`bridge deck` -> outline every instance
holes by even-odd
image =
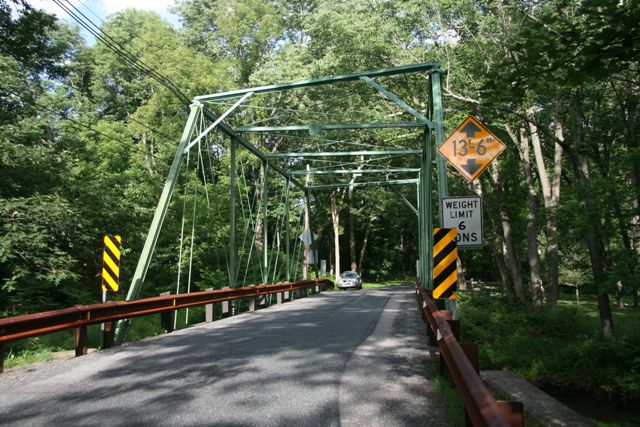
[[[444,407],[426,378],[425,363],[431,363],[424,338],[424,327],[417,313],[412,286],[395,288],[323,294],[252,313],[248,313],[75,359],[42,364],[35,367],[8,370],[0,379],[0,425],[132,425],[332,425],[447,425]]]

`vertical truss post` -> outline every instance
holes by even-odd
[[[432,205],[431,201],[432,183],[431,167],[432,163],[431,133],[429,128],[425,127],[423,137],[423,153],[421,159],[420,191],[421,197],[420,210],[422,222],[421,228],[423,253],[421,267],[421,281],[423,286],[428,289],[432,289],[432,256],[433,246]]]
[[[263,165],[263,195],[262,193],[263,201],[263,269],[263,284],[267,284],[269,264],[268,257],[268,223],[267,219],[268,211],[268,160],[264,160]]]
[[[311,205],[311,201],[310,192],[307,190],[305,193],[306,202],[308,207],[307,213],[308,217],[308,223],[310,234],[310,242],[309,249],[311,253],[313,261],[313,269],[315,273],[317,280],[318,276],[317,261],[316,252],[314,248],[314,236],[312,224]]]
[[[435,125],[435,147],[439,148],[444,141],[443,122],[443,112],[441,86],[441,71],[438,67],[430,74],[431,86],[432,117],[431,118]],[[448,186],[446,170],[446,163],[444,158],[436,148],[437,164],[437,180],[439,200],[438,205],[440,214],[442,211],[442,203],[443,198],[448,197]],[[454,319],[458,318],[456,301],[447,300],[447,309],[451,311]],[[440,218],[440,225],[444,220]],[[433,233],[430,233],[432,239]],[[431,256],[431,264],[433,260]]]
[[[200,115],[202,106],[199,102],[191,105],[190,114],[184,129],[165,183],[148,233],[126,298],[127,301],[137,299],[141,290],[146,275],[150,264],[152,255],[170,202],[173,191],[178,178],[183,156],[183,152],[188,144],[193,131],[196,126],[197,119]],[[131,323],[131,319],[125,319],[119,322],[116,333],[116,345],[120,345],[124,340],[128,327]]]
[[[236,287],[237,238],[236,217],[237,176],[237,146],[238,146],[236,137],[231,137],[230,156],[230,205],[229,210],[230,234],[229,257],[229,286],[232,288]]]
[[[431,91],[432,115],[431,119],[434,123],[435,127],[435,147],[438,148],[443,142],[444,137],[443,130],[443,112],[441,88],[441,71],[438,69],[430,73]],[[437,168],[439,204],[443,198],[448,196],[448,185],[446,171],[446,164],[443,156],[437,152]]]
[[[286,176],[285,193],[285,210],[284,214],[285,228],[286,264],[286,281],[289,282],[290,280],[290,217],[290,199],[289,195],[290,185],[290,178]]]
[[[425,196],[425,181],[422,177],[426,174],[421,172],[421,180],[419,185],[420,189],[420,235],[421,249],[420,253],[421,257],[420,261],[420,281],[423,287],[427,289],[429,285],[428,278],[428,271],[427,258],[428,254],[427,243],[427,230],[425,210],[427,204]]]
[[[420,178],[416,184],[416,192],[418,212],[418,256],[419,254],[418,261],[419,270],[417,275],[420,283],[425,283],[423,282],[424,266],[424,243],[423,241],[424,237],[423,226],[422,207],[423,204],[421,191]],[[420,176],[423,174],[419,174],[419,178]]]

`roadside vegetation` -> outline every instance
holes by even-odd
[[[603,341],[599,333],[599,318],[597,305],[592,295],[579,303],[561,297],[557,312],[548,313],[505,297],[486,293],[463,296],[460,311],[462,341],[477,342],[479,350],[480,367],[484,370],[497,370],[506,369],[516,372],[551,393],[580,393],[595,402],[609,400],[636,406],[640,398],[640,311],[632,308],[613,308],[613,316],[616,327],[616,342],[610,343]]]
[[[177,0],[174,9],[183,24],[176,29],[156,13],[131,9],[96,18],[90,4],[62,4],[83,9],[76,26],[30,6],[28,0],[0,0],[0,259],[0,318],[99,302],[102,241],[104,234],[122,235],[121,287],[109,299],[125,299],[194,96],[251,87],[435,61],[441,64],[445,135],[450,135],[467,115],[474,115],[505,143],[506,149],[477,180],[468,183],[451,167],[447,173],[450,196],[482,195],[485,245],[479,250],[459,251],[466,278],[495,284],[503,298],[477,294],[462,299],[463,331],[480,345],[484,367],[513,369],[543,386],[578,390],[628,402],[638,398],[638,298],[640,286],[640,25],[638,1],[578,0],[459,0],[345,1]],[[330,275],[349,270],[360,272],[366,287],[394,284],[393,278],[414,275],[419,248],[415,185],[393,187],[353,186],[314,192],[306,201],[301,190],[291,187],[289,217],[284,213],[285,180],[273,174],[265,186],[263,163],[245,149],[237,151],[237,197],[231,198],[231,141],[214,130],[183,164],[139,297],[286,280],[285,247],[291,246],[291,281],[306,277],[304,207],[311,208],[313,245]],[[361,81],[336,86],[251,97],[224,120],[231,126],[309,126],[309,132],[288,131],[270,135],[245,134],[249,143],[264,153],[288,152],[420,149],[425,139],[422,129],[317,130],[315,125],[406,121],[414,118]],[[378,173],[369,169],[416,170],[419,156],[384,157],[372,162],[354,154],[338,161],[292,158],[272,161],[323,188],[339,179],[326,173],[305,177],[307,169],[339,169],[342,184],[361,183]],[[377,78],[376,82],[423,114],[429,117],[429,75],[419,73]],[[4,346],[11,364],[70,347],[70,334]],[[137,319],[128,339],[161,333],[154,321]],[[230,263],[230,208],[237,210],[237,259]],[[559,291],[566,286],[581,288],[581,305],[569,304]],[[103,32],[98,40],[84,40],[81,29],[93,23]],[[440,224],[436,191],[430,202],[434,224]],[[228,102],[207,104],[218,117],[229,108]],[[98,346],[97,332],[91,332],[90,346]],[[287,217],[291,231],[288,243],[284,230]],[[403,175],[396,171],[379,179]]]

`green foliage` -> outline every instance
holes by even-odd
[[[41,349],[39,350],[24,350],[17,354],[10,352],[5,356],[5,367],[8,368],[24,365],[28,365],[37,362],[44,362],[49,361],[53,359],[53,355],[50,349]]]
[[[465,420],[465,414],[463,402],[455,387],[444,377],[438,374],[429,373],[434,388],[441,394],[447,409],[447,425],[451,427],[461,427],[466,425]]]
[[[623,310],[616,312],[615,321],[618,326],[618,339],[613,345],[600,340],[598,329],[598,315],[594,304],[589,303],[579,306],[563,304],[555,314],[516,304],[502,297],[483,295],[475,295],[463,302],[461,309],[461,324],[462,340],[479,343],[481,369],[509,369],[515,371],[539,385],[556,387],[566,390],[591,392],[604,397],[626,400],[637,399],[640,394],[640,335],[638,331],[640,317],[636,311]]]

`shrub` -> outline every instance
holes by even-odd
[[[474,342],[479,345],[481,369],[508,369],[516,372],[540,386],[554,386],[570,391],[585,391],[612,398],[631,400],[640,398],[640,348],[638,336],[624,334],[622,328],[618,328],[619,336],[615,343],[605,343],[599,337],[599,321],[595,305],[588,310],[579,310],[574,306],[561,306],[555,314],[513,302],[503,297],[481,295],[463,299],[460,311],[462,340]],[[633,330],[637,331],[639,326],[636,315]]]

